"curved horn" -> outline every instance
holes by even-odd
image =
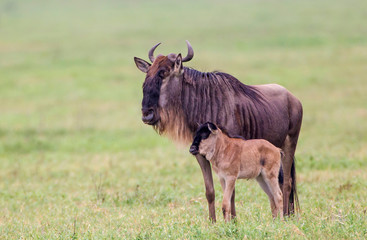
[[[187,45],[188,49],[188,53],[186,57],[182,59],[182,62],[186,62],[190,61],[193,57],[194,56],[194,52],[192,47],[188,40],[186,40]]]
[[[154,57],[154,53],[155,49],[162,43],[159,43],[157,44],[151,48],[148,54],[150,60],[153,64],[155,58]]]

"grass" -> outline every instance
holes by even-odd
[[[361,0],[345,1],[187,1],[180,3],[169,1],[23,1],[0,0],[0,238],[9,239],[281,239],[367,239],[367,140],[366,75],[367,51],[366,2]],[[157,51],[163,54],[178,52],[186,53],[185,39],[189,39],[195,51],[195,58],[187,65],[203,71],[220,70],[233,74],[246,84],[280,83],[300,98],[304,106],[304,119],[297,152],[298,189],[302,212],[284,222],[272,220],[266,196],[253,181],[238,181],[236,194],[238,218],[237,223],[225,224],[220,213],[221,192],[219,182],[215,177],[218,224],[209,223],[202,176],[196,160],[189,155],[186,147],[177,147],[169,140],[159,136],[140,120],[143,74],[137,70],[133,61],[134,56],[146,58],[148,49],[157,42],[164,42]]]

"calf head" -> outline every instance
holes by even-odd
[[[183,77],[183,72],[184,72],[182,63],[190,61],[193,57],[193,50],[189,42],[187,40],[188,52],[187,57],[182,58],[181,54],[176,54],[172,53],[166,56],[158,55],[155,59],[154,54],[155,49],[160,45],[160,43],[156,44],[149,52],[148,56],[152,64],[142,59],[135,57],[134,58],[135,63],[139,70],[147,74],[146,75],[143,85],[142,115],[142,121],[147,124],[151,125],[155,125],[160,121],[159,108],[164,108],[169,102],[171,98],[177,97],[177,94],[180,88]]]
[[[201,154],[205,156],[215,148],[216,140],[221,131],[216,125],[210,122],[205,123],[198,127],[198,129],[194,137],[194,139],[189,151],[190,153],[194,155]]]

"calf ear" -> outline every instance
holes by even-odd
[[[137,57],[134,57],[134,60],[136,65],[138,69],[145,73],[147,73],[151,65],[151,64],[144,60]]]
[[[182,64],[182,58],[181,54],[182,53],[178,54],[175,60],[174,68],[174,72],[177,74],[181,74],[182,72],[183,67]]]
[[[208,128],[212,134],[217,134],[218,133],[218,129],[213,123],[214,128],[212,128],[210,123],[208,123]]]

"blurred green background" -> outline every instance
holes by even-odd
[[[111,1],[40,1],[0,0],[0,238],[75,238],[197,239],[322,238],[366,239],[367,181],[367,2],[362,0],[288,1]],[[232,74],[246,84],[278,83],[286,87],[303,102],[304,118],[296,156],[300,199],[303,212],[285,222],[272,221],[267,197],[253,181],[241,181],[237,182],[238,222],[224,225],[220,210],[221,190],[215,177],[218,224],[212,226],[207,220],[208,215],[201,172],[195,159],[189,155],[187,147],[177,147],[169,140],[156,134],[152,128],[142,123],[140,113],[144,75],[135,67],[133,56],[147,59],[148,50],[157,42],[163,42],[155,54],[187,53],[185,39],[191,41],[196,57],[186,65],[202,71],[220,70]]]

